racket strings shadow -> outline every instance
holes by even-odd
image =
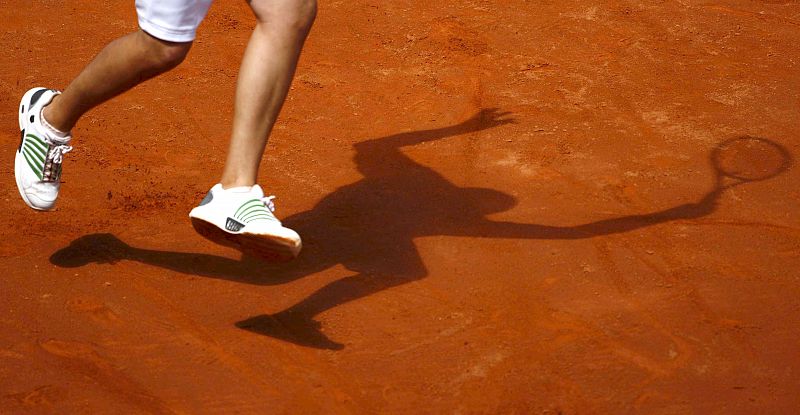
[[[327,284],[289,308],[275,314],[254,316],[235,324],[242,329],[305,346],[326,349],[339,349],[343,346],[324,335],[314,317],[329,309],[399,285],[425,278],[428,272],[413,242],[414,238],[437,235],[467,236],[485,238],[549,239],[582,239],[621,233],[672,221],[694,219],[709,215],[717,209],[721,195],[733,185],[723,183],[726,177],[732,177],[719,160],[733,147],[730,140],[720,144],[710,155],[709,160],[718,177],[714,186],[700,200],[651,213],[625,216],[597,221],[575,226],[553,226],[537,224],[491,221],[486,217],[490,214],[510,209],[517,202],[512,196],[490,189],[458,187],[433,170],[413,161],[400,151],[402,147],[495,127],[511,122],[504,113],[486,109],[464,123],[446,128],[405,133],[379,138],[356,144],[356,165],[365,178],[329,193],[311,209],[286,218],[283,222],[304,236],[305,249],[295,261],[287,264],[267,264],[248,257],[237,260],[206,254],[162,251],[130,246],[110,234],[90,234],[77,239],[51,256],[51,263],[63,267],[78,267],[90,262],[112,263],[122,260],[134,261],[182,273],[258,285],[280,285],[341,265],[356,274]],[[776,143],[762,139],[758,143],[767,143],[779,157],[775,157],[775,173],[758,179],[764,180],[777,176],[790,168],[792,160],[788,151]],[[736,185],[758,181],[737,179]]]

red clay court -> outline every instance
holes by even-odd
[[[15,114],[21,93],[37,85],[61,88],[109,41],[137,28],[133,1],[9,1],[0,8],[0,113],[2,214],[0,314],[0,413],[7,414],[233,414],[446,414],[793,414],[800,405],[800,171],[800,2],[787,0],[651,1],[320,1],[319,14],[262,165],[261,184],[277,198],[277,215],[304,237],[305,250],[296,261],[270,265],[211,244],[193,232],[187,214],[218,178],[227,146],[236,73],[253,22],[245,1],[216,0],[184,65],[87,114],[75,131],[75,150],[68,155],[58,209],[49,213],[32,212],[19,198],[13,177],[13,156],[20,139]]]

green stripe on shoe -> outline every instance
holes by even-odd
[[[22,151],[23,153],[28,155],[37,165],[40,170],[43,166],[46,159],[44,155],[34,150],[29,147],[25,146]]]
[[[267,214],[265,213],[261,213],[261,214],[249,217],[246,222],[250,222],[262,219],[269,220],[274,220],[272,216],[272,215]]]
[[[244,213],[243,210],[246,212],[250,208],[255,207],[259,205],[263,206],[263,202],[261,200],[257,199],[251,199],[242,204],[237,210],[234,215],[234,217],[239,217],[241,213],[242,214]]]
[[[24,145],[23,146],[23,150],[27,150],[32,154],[30,155],[34,155],[39,159],[44,160],[45,158],[45,153],[29,141],[26,141]]]
[[[31,138],[31,140],[27,140],[25,141],[30,142],[32,143],[37,144],[41,151],[46,152],[49,146],[46,144],[44,140],[37,136],[30,133],[26,135],[26,138]]]
[[[266,209],[263,205],[263,201],[261,205],[254,205],[246,209],[237,217],[244,221],[245,221],[251,217],[251,216],[256,215],[261,213],[265,213]]]
[[[37,150],[30,146],[27,145],[23,147],[23,153],[28,154],[39,166],[41,170],[42,165],[43,166],[46,159],[45,155]]]
[[[264,201],[260,199],[252,199],[245,202],[238,208],[233,217],[242,222],[247,223],[258,220],[268,220],[272,221],[277,220],[267,208]]]
[[[23,151],[23,155],[26,156],[30,163],[32,163],[36,170],[40,172],[43,172],[44,162],[36,157],[36,156],[25,151]]]
[[[259,217],[267,217],[269,216],[266,211],[255,211],[257,212],[252,212],[245,217],[241,217],[241,221],[248,222],[255,219]]]
[[[27,162],[30,167],[39,179],[42,180],[43,178],[42,172],[42,168],[37,166],[31,159],[27,152],[23,151],[23,155]]]

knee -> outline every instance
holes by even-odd
[[[301,0],[296,2],[297,4],[293,14],[290,16],[290,20],[295,27],[304,31],[308,31],[311,27],[316,17],[317,9],[317,0]]]
[[[248,0],[258,22],[272,28],[279,26],[287,29],[305,33],[309,31],[316,17],[317,9],[317,0]]]
[[[192,42],[172,42],[164,41],[143,33],[143,43],[146,55],[154,70],[161,72],[169,70],[177,66],[184,61],[192,45]]]
[[[191,47],[192,43],[190,42],[184,42],[182,43],[175,43],[162,46],[159,51],[159,61],[163,68],[174,68],[184,61]]]

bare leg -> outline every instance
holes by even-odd
[[[258,168],[269,135],[287,94],[302,47],[316,14],[316,2],[312,0],[249,0],[250,5],[258,21],[245,52],[238,77],[232,133],[229,151],[221,182],[224,188],[252,185],[256,183]]]
[[[107,45],[65,90],[62,94],[56,97],[52,103],[45,108],[44,115],[50,124],[64,132],[71,130],[80,117],[90,109],[124,92],[142,82],[173,68],[183,61],[191,46],[191,42],[181,43],[168,42],[157,39],[140,30],[116,40]]]

